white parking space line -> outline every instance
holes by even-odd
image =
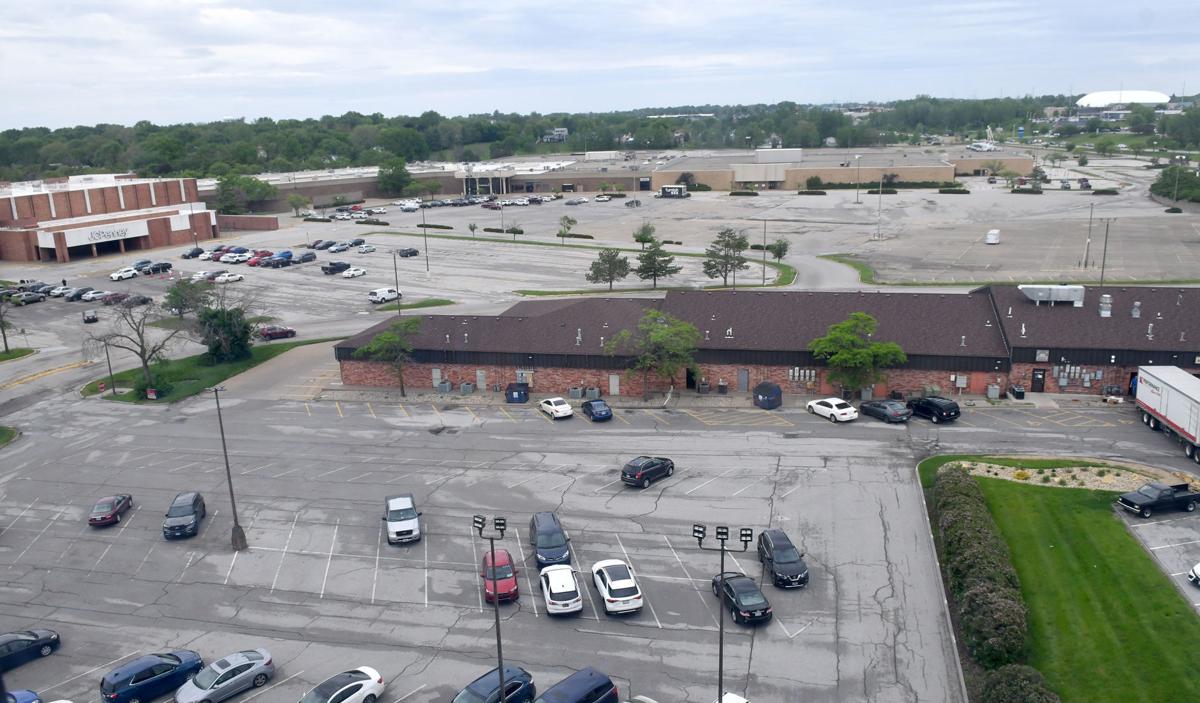
[[[257,471],[268,468],[275,464],[272,462],[241,472],[239,475],[244,476]]]
[[[412,475],[412,473],[407,473],[395,477],[384,482],[387,483],[393,483],[399,481]]]
[[[97,567],[98,567],[112,547],[112,544],[108,544],[105,548],[101,554],[93,565],[87,573],[87,576],[90,577]]]
[[[279,478],[290,474],[295,472],[299,470],[299,466],[280,473],[272,475],[271,478]]]
[[[193,561],[194,557],[194,552],[189,550],[187,553],[187,557],[186,562],[183,568],[175,580],[177,583],[181,582],[183,576],[186,571],[191,565]]]
[[[653,606],[644,590],[642,590],[642,596],[646,605],[650,607],[651,612],[659,629],[663,627],[659,619]],[[620,534],[616,533],[618,544],[624,554],[626,562],[635,573],[639,572],[634,568],[631,560],[620,538]]]
[[[176,473],[201,463],[200,461],[193,461],[176,467],[167,471],[167,473]]]
[[[131,508],[129,516],[127,519],[123,519],[119,528],[117,532],[122,533],[132,521],[133,518],[139,513],[141,506],[140,502],[138,505]]]
[[[535,475],[520,481],[516,483],[507,485],[506,488],[514,488],[525,484],[540,477],[536,473]]]
[[[515,528],[513,530],[518,542],[518,547],[521,557],[523,570],[525,570],[528,589],[535,617],[539,616],[537,604],[537,600],[533,595],[535,592],[533,588],[533,584],[527,567],[526,556],[520,536],[519,529]]]
[[[319,478],[339,472],[349,467],[349,465],[344,465],[332,470],[321,473],[316,475],[315,478]]]
[[[406,699],[410,697],[421,690],[427,686],[427,684],[422,684],[415,689],[395,700],[393,703],[400,703]]]
[[[1186,517],[1181,517],[1145,522],[1138,522],[1129,524],[1131,528],[1138,528],[1153,525],[1168,523],[1191,519],[1195,519],[1195,516],[1184,516]]]
[[[117,658],[81,673],[51,686],[39,689],[43,692],[55,689],[104,668],[109,667],[115,663],[139,653],[139,651],[134,651],[121,656]]]
[[[689,495],[695,491],[736,470],[737,466],[729,469],[714,477],[704,482],[685,492],[685,495]]]
[[[242,699],[242,703],[244,703],[272,690],[277,687],[304,673],[304,669],[282,680],[249,696]]]
[[[803,484],[796,486],[782,494],[780,497],[781,499],[786,497],[797,490],[803,486]]]
[[[667,544],[686,577],[691,580],[690,574],[667,536],[663,535],[664,540]],[[704,596],[700,589],[694,589],[704,605],[705,609],[713,619],[714,625],[720,626],[716,617],[712,612],[709,602]]]
[[[373,575],[371,595],[371,604],[375,603],[376,592],[379,572],[380,552],[382,543],[385,537],[384,530],[385,523],[381,520],[380,525],[380,530],[376,545],[374,569]]]
[[[576,479],[572,478],[567,479],[567,480],[548,489],[549,492],[553,492],[571,483]]]
[[[359,479],[364,478],[371,475],[372,472],[369,472],[347,479],[347,482],[353,482]]]
[[[147,561],[153,552],[156,544],[152,542],[150,547],[146,554],[141,561],[138,567],[135,571],[133,575],[136,576],[145,565]],[[235,559],[236,557],[236,551],[235,553]]]
[[[424,606],[428,608],[429,602],[428,596],[429,592],[428,543],[429,541],[422,536],[422,540],[424,549],[423,559],[424,563]]]
[[[1150,551],[1155,551],[1168,548],[1196,544],[1200,543],[1200,540],[1191,540],[1184,542],[1169,544],[1149,548]]]
[[[289,530],[288,536],[285,542],[278,565],[271,584],[270,593],[275,590],[276,584],[282,568],[283,563],[286,557],[287,550],[294,532],[295,527],[299,516],[299,512],[293,517],[293,522]]]
[[[470,531],[474,563],[479,563],[476,542],[476,533],[473,528]],[[479,612],[482,612],[482,584],[477,589],[478,608]]]
[[[0,536],[10,528],[34,506],[39,498],[35,498],[33,502],[32,502],[13,519],[7,526],[0,530]]]
[[[46,523],[43,527],[27,545],[17,556],[9,566],[10,569],[17,564],[20,560],[46,531],[58,520],[66,509],[64,505],[59,511],[51,520]]]
[[[618,478],[603,485],[595,489],[594,489],[593,493],[597,493],[605,488],[621,481],[621,478]]]
[[[222,585],[227,585],[233,569],[236,563],[240,550],[239,551],[235,551]],[[244,531],[248,534],[252,528],[257,517],[257,512],[251,519]],[[219,511],[220,510],[214,511],[214,518]]]
[[[763,479],[767,477],[760,477],[755,479],[742,488],[732,494],[732,496],[736,496],[763,480]]]
[[[590,570],[582,571],[584,567],[579,558],[578,553],[570,543],[568,543],[568,549],[571,554],[572,562],[578,566],[578,575],[586,574],[586,580],[580,586],[585,593],[592,610],[592,614],[591,619],[599,621],[598,611],[594,602],[591,591],[592,589],[592,576]]]
[[[340,526],[340,517],[335,520],[335,526],[329,550],[320,593],[319,598],[323,600],[326,587],[328,575],[332,560],[336,543],[337,533]]]

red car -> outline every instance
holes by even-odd
[[[502,209],[501,205],[497,203],[489,201],[482,204],[481,207],[485,209],[494,210],[498,210]]]
[[[490,604],[498,591],[500,601],[515,601],[519,596],[519,592],[516,568],[509,552],[502,549],[495,552],[496,562],[495,574],[493,574],[491,554],[489,550],[484,556],[481,574],[484,584],[484,600]]]
[[[264,256],[254,256],[247,261],[247,266],[255,267],[260,265],[260,263],[270,257]]]
[[[270,340],[284,338],[291,338],[296,336],[296,331],[292,328],[276,325],[269,325],[259,328],[258,335],[261,339]]]
[[[119,303],[129,298],[130,294],[121,292],[114,292],[102,297],[101,301],[104,305],[109,306]]]
[[[122,514],[132,508],[133,504],[132,496],[128,494],[119,494],[99,499],[94,506],[88,518],[89,525],[96,526],[115,524],[120,522]]]
[[[252,252],[254,257],[263,258],[268,257],[274,255],[273,251],[262,249],[264,250],[255,250]]]

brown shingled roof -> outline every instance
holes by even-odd
[[[1009,343],[1015,348],[1045,348],[1162,351],[1200,351],[1200,289],[1165,287],[1085,287],[1083,307],[1075,307],[1069,302],[1035,304],[1014,286],[996,286],[991,288]],[[1112,295],[1112,317],[1104,318],[1099,315],[1099,301],[1102,294]],[[1131,316],[1135,301],[1140,303],[1140,318]]]

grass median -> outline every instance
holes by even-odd
[[[0,448],[4,447],[15,439],[18,434],[17,430],[11,427],[0,425]]]
[[[158,401],[150,401],[136,396],[136,391],[131,388],[141,380],[142,372],[140,367],[117,372],[113,376],[116,387],[130,389],[113,395],[110,388],[104,394],[104,399],[128,402],[174,402],[193,396],[234,376],[272,359],[293,348],[306,345],[339,340],[341,336],[309,340],[298,340],[255,345],[251,349],[250,358],[234,362],[209,365],[204,363],[204,354],[168,360],[152,367],[157,381],[170,388],[168,393],[160,393]],[[108,375],[86,384],[80,392],[85,396],[98,395],[100,383],[110,384]]]
[[[1031,649],[1028,663],[1039,669],[1064,703],[1104,700],[1141,701],[1191,700],[1200,694],[1200,677],[1195,676],[1200,640],[1200,620],[1157,564],[1112,512],[1114,493],[1080,488],[1055,488],[990,478],[977,478],[989,508],[1011,550],[1027,606]],[[1031,469],[1090,465],[1087,461],[1065,460],[989,459],[985,461]],[[945,456],[927,460],[920,465],[922,484],[928,488],[938,467],[953,460],[986,460],[981,457]]]
[[[373,308],[374,312],[405,310],[454,305],[456,301],[438,298],[433,298],[415,302],[401,304],[393,303],[389,303]]]
[[[35,350],[31,348],[10,348],[10,350],[6,352],[0,352],[0,362],[7,361],[24,357],[34,353]]]

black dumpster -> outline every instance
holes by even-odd
[[[529,399],[529,383],[511,383],[506,386],[505,397],[507,403],[526,403]]]
[[[767,410],[778,408],[782,403],[782,391],[779,385],[769,382],[762,382],[755,386],[753,393],[755,406]]]
[[[1009,388],[1009,393],[1015,400],[1023,400],[1025,397],[1025,389],[1023,385],[1019,384],[1014,384]]]

